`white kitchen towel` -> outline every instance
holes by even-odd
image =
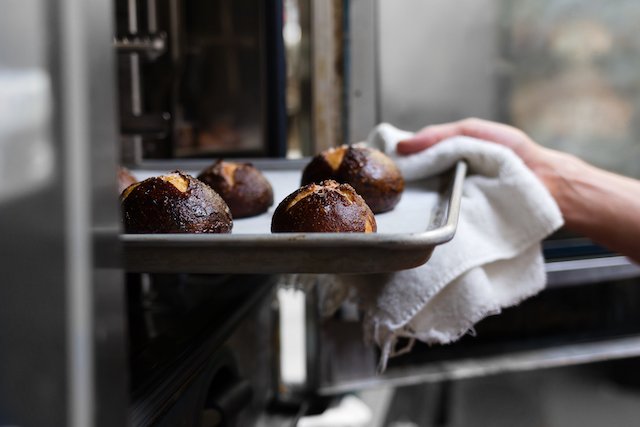
[[[417,339],[430,344],[452,342],[473,329],[473,325],[482,319],[539,292],[547,284],[540,242],[563,225],[563,218],[555,201],[541,182],[511,150],[497,144],[463,136],[451,138],[421,152],[407,156],[397,155],[396,143],[412,136],[410,132],[400,130],[388,124],[380,124],[372,132],[366,144],[381,150],[393,158],[407,181],[417,180],[438,174],[452,167],[460,159],[467,160],[469,172],[464,184],[457,232],[452,240],[436,247],[430,260],[420,267],[388,274],[339,276],[334,278],[344,288],[355,287],[360,295],[361,307],[365,312],[365,338],[378,344],[382,351],[379,369],[384,370],[389,357],[408,351]],[[402,349],[395,348],[399,337],[409,337],[409,345]]]

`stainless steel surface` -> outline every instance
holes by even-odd
[[[349,41],[345,59],[348,63],[347,89],[348,113],[348,143],[355,143],[366,140],[369,133],[380,121],[379,114],[378,69],[376,1],[368,0],[350,0],[348,4],[349,34]]]
[[[115,238],[119,231],[119,211],[112,194],[118,190],[115,174],[117,162],[117,129],[115,111],[115,59],[111,41],[113,36],[112,17],[112,5],[107,3],[93,3],[89,7],[81,1],[61,1],[59,5],[61,36],[61,60],[62,70],[59,83],[61,90],[58,117],[60,119],[65,189],[66,262],[68,339],[69,379],[71,400],[69,425],[82,426],[105,426],[127,423],[126,368],[124,357],[124,290],[118,242]]]
[[[0,197],[0,349],[0,425],[100,426],[127,425],[127,387],[124,353],[123,283],[119,267],[118,218],[116,174],[116,128],[114,96],[113,15],[111,2],[84,2],[75,0],[27,1],[4,1],[0,7],[0,99],[6,93],[16,95],[6,108],[9,112],[28,101],[32,103],[17,123],[0,122],[0,159],[10,159],[26,178],[18,191],[8,197]],[[6,75],[13,75],[25,85],[4,86]],[[26,156],[11,156],[16,139]]]
[[[162,33],[143,36],[133,35],[114,39],[114,45],[118,51],[128,53],[143,53],[147,58],[153,59],[165,53],[167,49],[167,35],[163,31]]]
[[[547,288],[551,288],[569,286],[575,286],[606,281],[617,280],[640,277],[640,266],[634,263],[627,258],[622,256],[612,256],[610,257],[603,257],[561,261],[547,262],[545,266],[547,274]]]
[[[142,102],[140,67],[140,60],[138,52],[131,52],[129,56],[130,60],[131,86],[131,110],[133,115],[138,117],[142,112]],[[129,22],[129,31],[133,36],[138,34],[137,0],[128,0]]]
[[[344,57],[344,30],[342,1],[311,0],[312,39],[311,39],[312,101],[313,141],[315,154],[332,147],[346,143],[345,138],[344,118],[346,113],[344,106],[345,70],[342,64]]]
[[[474,358],[448,361],[444,361],[427,366],[399,369],[377,376],[371,373],[366,380],[345,381],[322,387],[317,391],[322,395],[331,395],[360,390],[371,387],[383,385],[388,386],[402,386],[436,381],[453,380],[503,373],[572,365],[599,361],[619,359],[640,356],[640,336],[582,344],[562,345],[540,350],[527,351],[484,358]]]
[[[5,178],[3,167],[0,200],[0,343],[0,425],[66,425],[68,418],[69,389],[65,386],[67,378],[66,339],[69,335],[65,324],[64,235],[64,211],[61,203],[63,175],[52,157],[61,150],[61,141],[53,134],[52,89],[54,78],[46,53],[47,37],[56,25],[48,16],[55,8],[52,3],[42,0],[15,0],[3,2],[0,6],[0,96],[9,101],[0,114],[0,118],[13,117],[7,114],[24,102],[42,107],[42,117],[26,115],[26,120],[12,129],[6,121],[0,119],[0,161],[4,165],[9,157],[27,167],[27,183],[22,183],[9,175]],[[29,173],[37,170],[37,166],[28,162],[30,151],[41,154],[46,173],[36,179]],[[6,83],[13,83],[20,89],[12,100]],[[15,78],[26,83],[22,85],[7,80],[9,71],[16,73]],[[14,150],[21,147],[28,148],[23,156]],[[8,186],[18,185],[16,192],[9,192]],[[28,87],[34,92],[30,103]],[[37,269],[31,262],[39,259]],[[15,139],[21,144],[13,147]]]
[[[157,26],[158,22],[157,17],[157,5],[156,0],[147,0],[147,13],[148,11],[147,25],[149,33],[154,34],[157,32]]]
[[[317,233],[295,234],[290,233],[270,234],[266,229],[264,234],[233,234],[223,235],[167,234],[121,235],[125,250],[125,264],[128,271],[139,272],[241,273],[250,271],[254,273],[371,273],[401,270],[418,266],[427,262],[435,246],[450,240],[455,235],[462,193],[462,188],[467,166],[462,160],[444,179],[450,178],[448,185],[443,188],[438,209],[431,213],[432,228],[411,233],[394,234],[372,233]]]

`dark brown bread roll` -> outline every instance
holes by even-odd
[[[178,170],[168,174],[157,177],[153,177],[132,185],[123,191],[121,198],[121,202],[123,210],[125,231],[131,233],[230,233],[233,225],[232,216],[228,206],[220,196],[207,185],[189,175]]]
[[[273,191],[270,184],[258,169],[249,163],[235,163],[220,160],[202,172],[197,178],[212,187],[227,203],[234,218],[242,218],[254,216],[264,213],[273,205]]]
[[[404,182],[401,172],[391,158],[378,150],[366,147],[350,146],[342,146],[337,148],[327,150],[315,156],[305,168],[303,172],[301,184],[303,185],[328,179],[332,179],[338,182],[350,184],[365,200],[374,213],[381,213],[393,209],[399,201],[404,188]]]
[[[327,180],[318,184],[312,183],[300,188],[285,198],[276,209],[272,218],[271,232],[275,233],[284,232],[377,232],[377,226],[373,213],[361,196],[348,184],[340,184],[332,180]]]

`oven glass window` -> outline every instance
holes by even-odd
[[[261,25],[259,3],[251,0],[233,1],[224,0],[208,1],[191,1],[185,2],[184,14],[185,48],[182,72],[178,90],[181,110],[177,112],[175,155],[179,157],[188,156],[202,156],[246,152],[261,154],[263,149],[261,122],[262,99],[261,86],[262,82],[260,29]]]
[[[118,48],[118,76],[123,159],[128,163],[137,163],[144,159],[185,157],[248,156],[263,156],[268,152],[265,140],[265,35],[266,16],[264,4],[257,0],[116,0],[116,44]]]

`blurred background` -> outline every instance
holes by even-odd
[[[595,1],[561,0],[465,0],[458,2],[401,0],[397,2],[379,1],[379,45],[380,119],[410,130],[417,130],[426,125],[472,117],[477,117],[509,123],[521,129],[545,146],[573,153],[595,165],[636,177],[640,176],[638,160],[640,132],[638,124],[640,40],[637,35],[640,3],[630,0]]]

